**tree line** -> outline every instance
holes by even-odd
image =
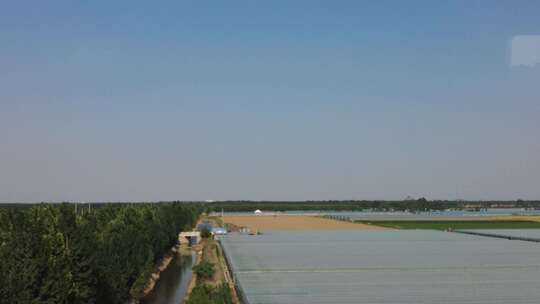
[[[257,209],[269,211],[361,211],[365,210],[384,211],[408,211],[412,212],[431,211],[440,211],[450,209],[480,209],[506,207],[521,208],[540,208],[540,201],[525,201],[521,200],[511,201],[461,201],[439,200],[428,200],[424,198],[410,199],[396,201],[378,200],[373,201],[365,200],[340,200],[318,201],[220,201],[207,204],[207,210],[215,212],[252,212]]]
[[[202,204],[176,202],[153,204],[144,203],[132,204],[108,204],[92,209],[70,204],[39,204],[26,208],[0,208],[0,303],[123,303],[131,297],[140,296],[153,269],[155,264],[177,241],[178,233],[183,230],[191,230],[203,209]]]

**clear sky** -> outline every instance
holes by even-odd
[[[0,10],[0,201],[87,201],[227,199],[401,199],[408,195],[433,199],[540,199],[540,64],[535,64],[539,49],[534,48],[540,34],[540,1],[426,1],[11,1],[3,3]]]

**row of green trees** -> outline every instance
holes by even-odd
[[[336,201],[222,201],[207,204],[208,211],[218,212],[222,211],[229,212],[251,212],[257,209],[272,211],[359,211],[366,210],[387,211],[392,210],[399,211],[403,211],[407,210],[412,212],[429,211],[437,211],[449,209],[464,209],[474,205],[476,209],[489,208],[496,208],[502,205],[518,208],[540,208],[540,201],[524,201],[520,200],[514,201],[456,201],[428,200],[424,198],[418,199],[409,199],[397,201],[370,201],[366,200]]]
[[[28,208],[0,208],[0,303],[123,303],[131,297],[140,296],[157,260],[177,241],[179,231],[191,229],[202,211],[202,204],[170,203],[151,204],[107,205],[98,209],[78,208],[72,204],[41,204]]]

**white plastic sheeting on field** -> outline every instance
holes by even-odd
[[[538,243],[520,242],[445,232],[419,230],[415,231],[321,231],[299,232],[274,232],[258,236],[230,235],[222,238],[222,243],[229,257],[236,276],[250,304],[275,304],[326,303],[338,304],[359,303],[410,304],[427,303],[454,304],[467,303],[484,304],[539,303],[540,295],[540,247]]]
[[[511,237],[529,238],[534,239],[540,239],[540,229],[468,229],[462,231],[465,231],[482,233],[486,233],[496,235]]]

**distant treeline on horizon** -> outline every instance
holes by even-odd
[[[235,212],[252,211],[255,209],[274,211],[292,211],[296,210],[301,211],[360,211],[364,210],[387,211],[437,211],[451,209],[473,209],[477,210],[491,208],[540,208],[540,201],[526,201],[522,200],[510,201],[463,201],[435,200],[431,201],[424,198],[416,199],[394,201],[378,200],[340,200],[316,201],[224,201],[208,203],[206,208],[210,211],[218,211]]]
[[[210,202],[204,201],[173,201],[176,203],[198,203],[204,205],[207,211],[243,212],[258,209],[270,211],[360,211],[365,210],[388,211],[437,211],[451,209],[455,209],[459,210],[470,209],[479,210],[489,208],[540,208],[540,200],[515,200],[511,201],[507,200],[472,201],[458,200],[428,200],[424,198],[417,199],[395,200],[322,200],[318,201],[314,200],[298,201],[264,201],[242,200],[214,201]],[[110,204],[123,205],[139,204],[143,202],[91,202],[87,203],[76,203],[83,208],[99,208]],[[2,203],[0,207],[30,207],[38,203]],[[171,202],[150,202],[156,204],[169,203]]]

